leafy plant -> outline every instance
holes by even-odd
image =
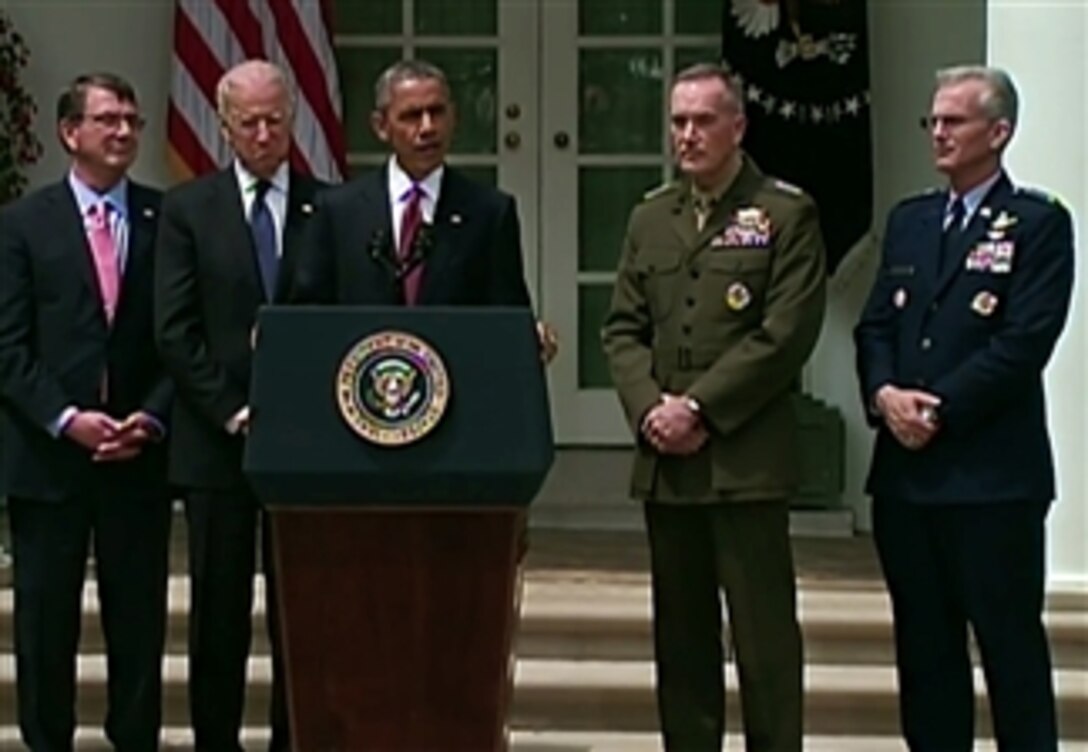
[[[41,155],[43,147],[33,131],[33,122],[37,109],[32,97],[19,80],[20,72],[27,65],[30,55],[24,40],[15,30],[7,11],[0,9],[0,205],[20,196],[28,184],[24,169],[35,162]]]

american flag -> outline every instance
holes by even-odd
[[[297,105],[290,157],[293,168],[331,182],[339,182],[345,174],[345,152],[340,91],[332,45],[329,0],[176,0],[171,90],[167,127],[169,159],[178,178],[197,176],[221,168],[229,162],[231,152],[221,136],[214,91],[220,76],[232,66],[247,59],[264,58],[283,68],[295,92]]]

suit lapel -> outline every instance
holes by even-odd
[[[692,256],[708,247],[711,239],[723,232],[727,225],[731,222],[738,208],[750,203],[763,178],[762,174],[752,164],[745,156],[741,169],[731,185],[722,196],[715,206],[702,230],[696,233],[692,249]],[[693,218],[691,227],[695,227]]]
[[[216,227],[221,228],[225,258],[221,261],[238,276],[247,281],[253,292],[263,302],[265,298],[254,245],[245,214],[244,205],[233,167],[229,167],[217,173],[212,192],[208,216],[215,218]]]
[[[287,209],[282,243],[283,253],[280,263],[276,286],[276,299],[282,299],[286,293],[293,276],[300,250],[304,243],[306,230],[313,213],[317,182],[311,178],[292,171],[289,177],[287,200]]]
[[[921,275],[928,284],[933,297],[936,296],[939,283],[938,277],[941,266],[941,252],[943,229],[944,208],[947,202],[947,193],[940,193],[933,198],[923,212],[920,223],[916,229],[918,240],[918,247],[922,249],[917,258],[917,263],[920,268]]]
[[[117,316],[121,315],[128,297],[127,290],[134,284],[140,284],[147,279],[146,266],[151,255],[153,246],[156,218],[156,210],[141,187],[130,182],[128,190],[128,239]]]
[[[935,287],[935,296],[941,294],[945,289],[965,268],[967,255],[984,237],[988,229],[994,206],[1003,206],[1011,188],[1011,184],[1006,175],[1002,175],[990,189],[970,218],[967,226],[956,247],[945,249],[945,253],[953,255],[942,266],[943,270]],[[938,210],[938,228],[943,230],[942,225],[944,202]],[[947,202],[947,193],[944,198]]]
[[[672,210],[670,224],[674,232],[680,240],[683,246],[685,255],[693,251],[696,245],[698,234],[690,183],[685,182],[675,198],[676,202]]]
[[[55,226],[59,229],[58,237],[65,254],[71,254],[73,263],[81,280],[96,303],[102,324],[106,325],[105,314],[101,304],[102,296],[83,218],[80,214],[78,204],[66,180],[55,185],[51,200],[54,205],[54,212],[44,220],[47,224]]]
[[[424,259],[425,265],[418,303],[429,303],[433,300],[444,299],[440,293],[447,276],[444,272],[459,255],[469,251],[463,239],[465,228],[475,221],[479,221],[468,198],[469,194],[465,189],[463,176],[447,166],[444,172],[433,220],[433,242]]]

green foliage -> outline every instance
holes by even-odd
[[[29,59],[29,51],[22,37],[15,31],[7,11],[0,9],[0,205],[19,196],[28,183],[23,169],[36,161],[41,155],[42,147],[33,130],[33,120],[38,110],[32,98],[20,81],[19,76]]]

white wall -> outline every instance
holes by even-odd
[[[901,0],[869,0],[870,53],[875,183],[874,234],[854,248],[831,282],[826,324],[807,374],[807,386],[818,397],[840,408],[846,421],[846,486],[843,503],[854,510],[861,529],[869,529],[869,500],[862,489],[870,457],[873,433],[865,424],[853,372],[854,354],[852,330],[868,293],[878,258],[879,239],[888,210],[901,198],[941,183],[932,166],[927,136],[919,125],[919,118],[928,112],[935,70],[956,63],[982,63],[985,57],[985,0],[942,0],[938,2],[905,2]]]
[[[1058,500],[1049,520],[1049,573],[1052,582],[1088,586],[1088,401],[1084,395],[1084,381],[1088,366],[1088,271],[1084,251],[1088,236],[1088,13],[1086,0],[1034,5],[1012,0],[991,0],[988,7],[988,58],[991,63],[1008,69],[1019,85],[1022,101],[1021,125],[1010,148],[1007,162],[1011,173],[1021,184],[1042,186],[1059,196],[1073,213],[1078,247],[1077,276],[1069,322],[1046,374],[1049,399],[1049,419],[1055,447],[1059,481]]]
[[[28,172],[33,187],[58,179],[66,168],[67,158],[54,136],[55,105],[57,96],[73,76],[83,72],[103,70],[120,74],[135,86],[142,110],[148,121],[141,146],[141,156],[133,171],[136,178],[154,185],[166,186],[172,179],[167,167],[165,147],[165,116],[169,85],[169,67],[172,44],[172,2],[165,0],[0,0],[0,5],[9,11],[18,32],[25,38],[31,53],[31,61],[24,73],[24,83],[32,93],[39,108],[37,126],[45,150],[42,160]]]

